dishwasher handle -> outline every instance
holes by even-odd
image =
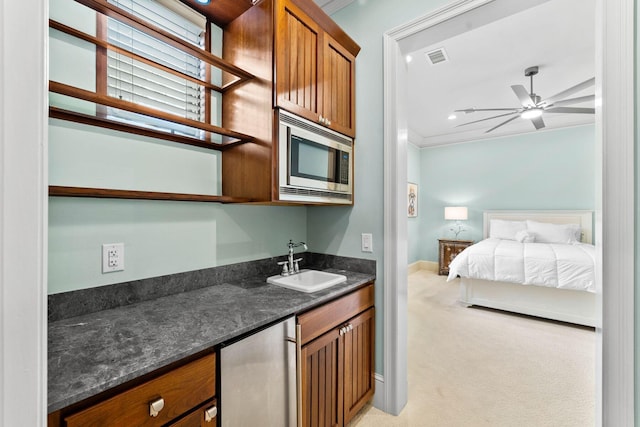
[[[301,325],[298,323],[296,323],[296,337],[295,341],[296,347],[296,397],[297,419],[297,423],[298,427],[303,427],[302,404],[302,353],[301,344],[302,340],[301,331]]]

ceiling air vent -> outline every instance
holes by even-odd
[[[443,47],[438,49],[425,53],[431,65],[433,65],[447,61],[448,59],[447,55]]]

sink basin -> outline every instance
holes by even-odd
[[[278,275],[269,277],[267,280],[268,283],[295,290],[308,293],[319,291],[344,282],[347,280],[346,276],[322,271],[312,270],[302,270],[298,273],[287,276]]]

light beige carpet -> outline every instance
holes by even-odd
[[[438,276],[433,272],[422,270],[409,276],[408,297],[408,348],[409,402],[398,417],[392,416],[371,407],[365,408],[350,425],[356,427],[486,426],[582,427],[595,425],[595,332],[591,329],[485,309],[463,307],[457,302],[458,280],[447,283],[444,276]]]

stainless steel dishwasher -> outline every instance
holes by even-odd
[[[221,427],[293,427],[297,425],[296,341],[295,318],[291,317],[245,338],[222,347],[220,351],[220,392],[219,399]]]

